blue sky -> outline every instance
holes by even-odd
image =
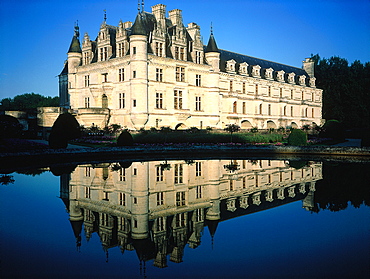
[[[150,12],[153,5],[160,3],[167,5],[167,11],[174,9],[182,9],[184,24],[195,22],[200,26],[205,45],[207,45],[212,21],[215,38],[219,48],[298,67],[304,58],[317,53],[322,57],[339,56],[346,59],[351,63],[355,60],[359,60],[363,63],[370,61],[370,0],[247,0],[228,1],[222,0],[188,0],[184,1],[164,0],[146,1],[145,10]],[[137,11],[137,0],[112,0],[108,1],[82,0],[35,0],[31,1],[21,0],[0,0],[0,54],[0,99],[30,92],[38,93],[47,96],[58,96],[58,75],[62,69],[73,34],[73,28],[77,19],[79,23],[81,36],[87,31],[91,38],[95,38],[104,17],[103,9],[107,9],[107,24],[118,26],[118,21],[134,21]]]

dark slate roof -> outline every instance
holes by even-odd
[[[290,73],[292,72],[296,74],[297,75],[304,75],[308,77],[309,77],[305,70],[299,68],[278,63],[253,57],[232,52],[224,50],[219,50],[220,54],[220,70],[222,71],[226,71],[226,61],[228,61],[234,59],[238,64],[246,62],[250,66],[259,65],[264,69],[272,68],[274,71],[278,71],[282,70],[286,73]]]
[[[141,12],[143,13],[138,13],[135,22],[131,28],[131,34],[129,35],[145,35],[147,36],[153,31],[154,27],[156,21],[154,15],[146,12]]]
[[[66,62],[62,71],[60,74],[60,75],[64,75],[68,74],[68,62]]]
[[[205,50],[206,53],[211,52],[219,52],[219,50],[216,43],[215,39],[213,35],[213,33],[211,33],[208,43],[208,44]]]
[[[82,53],[82,52],[79,39],[78,38],[75,34],[74,37],[72,39],[69,50],[68,52],[71,53]]]
[[[137,16],[135,21],[132,27],[131,28],[131,35],[147,35],[147,32],[144,24],[142,15],[139,13]]]

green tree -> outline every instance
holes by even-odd
[[[240,131],[240,126],[239,126],[235,124],[228,124],[227,123],[226,128],[223,129],[231,134],[231,142],[233,142],[233,133]]]
[[[31,93],[27,93],[18,95],[13,98],[5,98],[0,101],[0,110],[14,110],[29,111],[36,110],[37,107],[52,107],[59,106],[59,97],[52,97],[48,96],[46,97],[39,94]]]
[[[323,89],[323,119],[335,119],[343,123],[345,129],[360,128],[370,128],[370,62],[363,64],[357,60],[350,65],[346,59],[335,56],[328,59],[322,58],[317,54],[312,56],[315,62],[315,76],[317,79],[317,87]]]

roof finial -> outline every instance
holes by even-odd
[[[102,10],[104,11],[104,22],[106,23],[107,16],[106,13],[106,9]]]
[[[144,11],[144,0],[142,0],[142,4],[141,9],[143,13]]]
[[[141,8],[140,7],[140,0],[138,0],[138,12],[140,13]]]
[[[211,35],[213,35],[213,26],[211,21]]]
[[[78,19],[75,23],[74,32],[75,30],[75,35],[78,39],[79,35],[79,32]]]

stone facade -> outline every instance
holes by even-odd
[[[243,128],[255,127],[262,129],[291,126],[296,127],[314,123],[321,126],[322,118],[322,90],[315,87],[313,63],[310,59],[303,60],[303,69],[276,63],[219,49],[212,32],[207,47],[201,41],[200,28],[196,23],[190,23],[186,28],[183,24],[181,10],[176,9],[168,12],[167,18],[165,5],[159,4],[152,7],[152,13],[140,11],[137,15],[135,22],[119,22],[118,26],[108,25],[105,20],[101,25],[97,38],[94,42],[85,33],[81,47],[79,39],[79,28],[76,26],[65,67],[59,77],[59,85],[61,106],[72,111],[81,125],[87,126],[95,125],[102,128],[111,124],[119,124],[124,127],[135,129],[167,126],[173,128],[199,127],[223,128],[228,124],[237,124]]]

